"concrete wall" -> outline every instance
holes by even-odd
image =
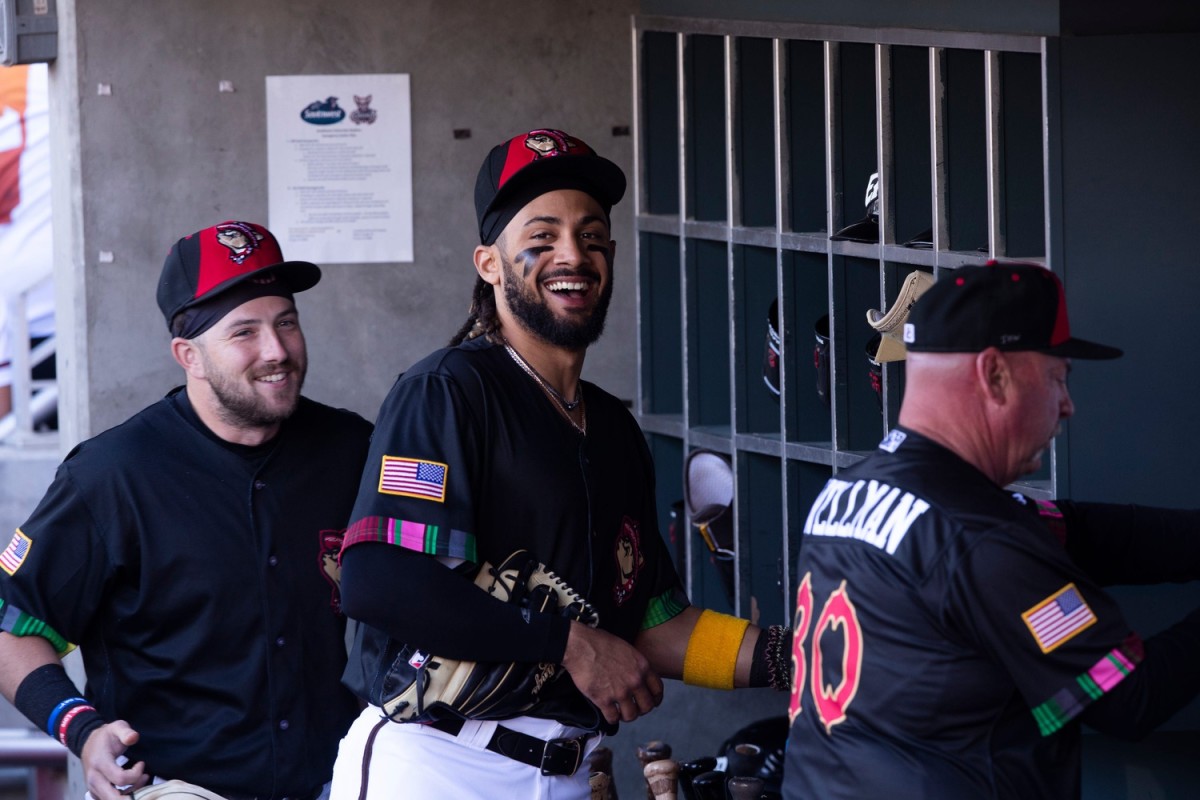
[[[372,417],[395,376],[423,354],[445,342],[465,317],[474,274],[469,255],[477,241],[472,195],[476,171],[488,149],[505,138],[533,127],[562,126],[629,170],[633,139],[612,136],[613,127],[631,125],[630,25],[633,0],[599,4],[568,0],[541,14],[493,0],[410,0],[402,4],[373,0],[333,4],[311,0],[261,0],[255,3],[203,0],[108,0],[102,4],[59,0],[63,53],[54,75],[59,127],[75,128],[56,143],[59,174],[78,175],[78,197],[61,196],[60,307],[72,309],[76,329],[64,322],[63,357],[75,415],[64,422],[65,445],[116,424],[181,382],[181,372],[168,355],[166,327],[154,301],[155,284],[168,247],[181,236],[229,218],[268,222],[264,80],[267,75],[408,73],[412,89],[415,261],[407,264],[325,265],[322,284],[297,299],[311,352],[307,395]],[[636,383],[630,203],[615,210],[615,236],[622,246],[609,331],[589,356],[585,376],[630,399]],[[235,93],[218,93],[220,80],[232,81]],[[453,139],[454,129],[471,129],[471,139]],[[111,263],[100,263],[102,250],[114,254]],[[98,94],[99,84],[111,86],[111,95]]]

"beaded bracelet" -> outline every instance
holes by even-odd
[[[769,632],[768,650],[769,654],[768,661],[769,685],[778,691],[790,691],[792,666],[791,652],[792,632],[790,628],[782,626],[772,626]]]
[[[755,645],[751,666],[750,687],[770,687],[778,691],[790,691],[791,671],[790,646],[792,634],[791,629],[780,625],[774,625],[762,630]]]

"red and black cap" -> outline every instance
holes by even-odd
[[[1054,273],[1038,264],[989,261],[986,265],[963,267],[945,275],[926,291],[914,305],[904,326],[903,339],[908,352],[979,352],[990,347],[1005,351],[1035,351],[1069,358],[1090,359],[1112,359],[1123,355],[1120,349],[1071,337],[1063,286]]]
[[[236,287],[252,284],[262,288],[257,294],[291,294],[311,288],[320,280],[321,272],[315,264],[303,261],[284,261],[277,239],[265,228],[259,224],[237,221],[227,221],[182,238],[173,245],[165,261],[157,292],[157,301],[170,330],[175,318],[182,312],[224,296]]]
[[[475,199],[481,243],[492,244],[515,214],[530,201],[547,192],[562,189],[576,189],[588,193],[608,212],[623,196],[626,186],[626,176],[615,163],[598,155],[584,142],[560,130],[545,128],[522,133],[496,146],[490,151],[477,176]]]

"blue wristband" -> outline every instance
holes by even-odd
[[[90,705],[86,699],[79,696],[65,699],[58,703],[51,712],[46,723],[46,732],[51,736],[57,738],[58,736],[57,728],[59,718],[63,712],[76,705]]]
[[[67,745],[72,752],[79,756],[89,734],[98,727],[104,724],[104,720],[87,699],[79,695],[79,691],[60,663],[54,663],[41,666],[33,670],[22,680],[15,693],[13,705],[40,729],[44,730],[52,737]]]

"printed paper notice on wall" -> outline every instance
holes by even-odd
[[[373,75],[331,75],[267,76],[266,81],[268,152],[269,228],[279,239],[285,258],[312,261],[321,265],[345,263],[409,262],[413,261],[413,224],[410,87],[408,74],[381,74]]]

